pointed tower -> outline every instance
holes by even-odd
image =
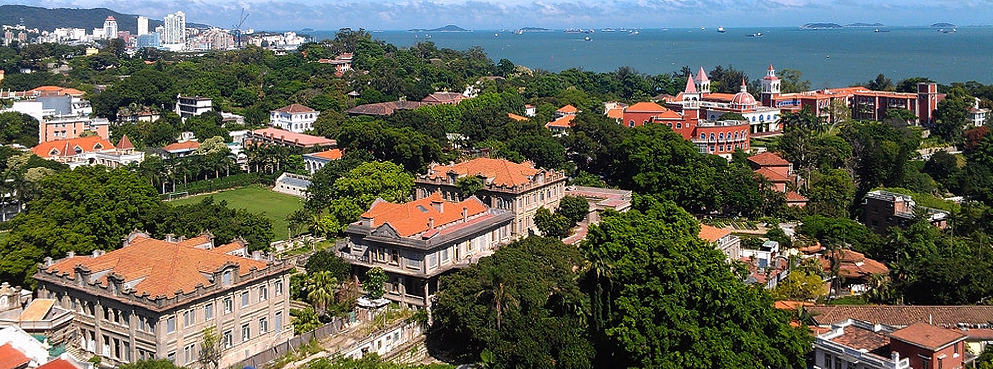
[[[134,146],[129,139],[125,133],[114,149],[121,153],[130,154],[134,150]]]
[[[696,89],[702,94],[700,95],[706,95],[711,93],[710,81],[703,67],[701,66],[695,79],[694,80]]]
[[[688,78],[684,91],[682,94],[683,118],[684,120],[694,122],[699,119],[700,113],[699,115],[700,101],[702,97],[695,85],[695,79],[691,72]]]
[[[780,84],[781,82],[775,74],[775,70],[771,64],[770,64],[766,75],[761,82],[762,87],[761,96],[762,104],[763,106],[774,107],[775,104],[774,99],[780,95]]]

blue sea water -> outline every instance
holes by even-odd
[[[713,29],[642,29],[636,36],[625,32],[604,32],[598,28],[594,34],[551,32],[526,32],[517,36],[510,30],[478,30],[471,32],[449,33],[437,32],[373,31],[372,36],[403,48],[427,40],[433,41],[438,47],[465,50],[474,46],[481,46],[494,61],[505,58],[517,64],[556,72],[570,68],[602,72],[611,71],[623,66],[630,66],[643,73],[656,74],[678,71],[683,66],[690,66],[695,73],[701,65],[708,71],[717,65],[730,65],[745,72],[751,79],[762,78],[770,62],[778,70],[785,68],[800,70],[813,88],[840,87],[873,79],[881,73],[896,82],[906,77],[924,76],[942,83],[976,81],[986,84],[993,83],[993,27],[960,27],[953,33],[942,33],[931,27],[886,27],[887,32],[874,32],[874,28],[847,28],[835,30],[801,30],[794,28],[730,28],[723,34]],[[333,38],[335,31],[309,32],[315,39]],[[760,31],[764,37],[746,37]]]

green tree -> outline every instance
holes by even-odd
[[[368,296],[372,299],[377,299],[382,298],[385,293],[384,286],[388,278],[384,270],[381,268],[376,267],[368,270],[365,275],[366,280],[363,286],[366,291]]]
[[[214,369],[218,368],[223,351],[223,343],[221,337],[216,331],[216,326],[207,326],[202,332],[202,340],[200,344],[198,356],[197,360],[203,369]]]
[[[601,258],[609,260],[610,282],[616,289],[602,304],[610,307],[601,324],[606,339],[597,350],[599,363],[613,367],[679,368],[801,368],[806,366],[804,358],[813,340],[805,328],[790,327],[788,314],[774,309],[770,295],[762,288],[742,284],[743,275],[738,275],[729,268],[722,253],[697,237],[699,226],[690,215],[671,202],[660,203],[642,197],[636,204],[637,209],[604,219],[599,225],[591,226],[588,240],[580,246],[588,259]]]
[[[474,195],[484,187],[483,179],[478,176],[467,176],[456,179],[456,186],[462,198],[467,198]]]
[[[39,122],[34,118],[28,115],[15,112],[0,113],[0,142],[7,144],[15,143],[29,148],[38,144],[39,136]]]
[[[932,128],[933,132],[949,142],[958,143],[962,141],[962,134],[968,117],[968,113],[973,104],[974,98],[970,96],[961,88],[953,88],[945,99],[939,102],[936,110],[934,114],[936,121]]]
[[[559,213],[551,213],[548,209],[541,207],[536,212],[534,216],[534,221],[535,225],[544,236],[557,239],[561,239],[568,236],[571,227],[569,218]]]
[[[351,266],[342,258],[336,255],[333,251],[323,250],[319,250],[309,257],[304,267],[308,274],[312,274],[325,271],[330,272],[332,277],[340,281],[346,280],[350,274]]]
[[[827,290],[826,285],[819,274],[810,274],[802,270],[792,270],[786,279],[782,281],[770,292],[773,297],[778,300],[789,300],[812,301],[827,295]]]
[[[564,196],[560,201],[559,206],[555,213],[561,214],[569,220],[572,226],[584,220],[590,212],[590,207],[589,203],[585,198],[577,196]]]
[[[699,210],[712,203],[714,169],[708,165],[695,146],[667,127],[653,124],[636,127],[633,131],[622,143],[619,148],[620,155],[619,180],[622,186],[644,194],[654,194],[673,201],[688,209]]]
[[[319,271],[314,273],[310,273],[305,287],[307,294],[307,300],[312,304],[319,315],[324,315],[327,311],[328,306],[335,302],[334,300],[335,292],[338,286],[338,281],[333,275],[331,271]]]
[[[855,187],[851,175],[841,169],[829,169],[825,171],[813,172],[807,194],[810,200],[806,208],[809,214],[822,215],[828,217],[845,218],[849,216],[848,209],[854,201]]]
[[[142,360],[132,363],[127,363],[119,365],[118,368],[123,369],[183,369],[183,367],[175,365],[171,360],[163,359],[159,359],[155,360]]]

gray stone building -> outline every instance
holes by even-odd
[[[169,237],[159,240],[137,231],[125,238],[122,248],[108,252],[97,251],[91,256],[70,255],[59,261],[47,260],[35,276],[39,298],[55,299],[58,305],[75,313],[75,338],[69,342],[83,351],[101,356],[104,364],[114,365],[146,359],[170,359],[178,365],[196,368],[200,345],[205,329],[212,326],[221,340],[223,352],[219,367],[226,367],[289,338],[293,333],[289,317],[289,275],[292,265],[262,258],[261,252],[250,256],[242,240],[216,247],[209,232],[190,239]]]

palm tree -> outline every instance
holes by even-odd
[[[481,298],[488,299],[496,311],[496,317],[495,321],[497,330],[500,331],[502,326],[502,315],[506,308],[513,306],[519,306],[519,302],[512,294],[507,291],[503,276],[500,271],[492,271],[489,276],[483,282],[483,290],[476,294],[477,298]]]
[[[336,278],[332,275],[330,271],[322,271],[311,274],[305,287],[307,291],[307,298],[314,306],[321,316],[325,313],[328,305],[334,302],[335,291],[338,284]]]

